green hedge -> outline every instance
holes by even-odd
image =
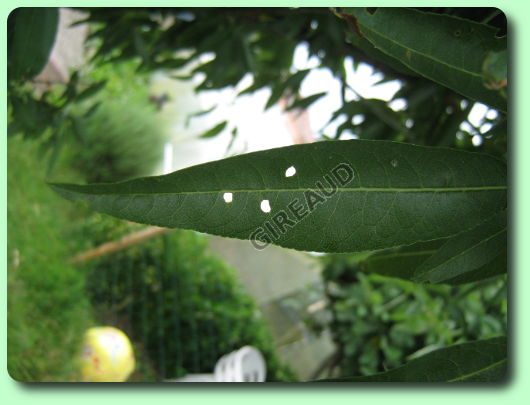
[[[266,359],[269,380],[293,380],[293,373],[280,363],[274,351],[271,337],[253,299],[242,290],[234,270],[207,251],[207,241],[203,236],[190,231],[176,230],[168,234],[153,239],[102,259],[89,270],[88,287],[93,302],[102,322],[110,323],[126,330],[143,353],[147,354],[147,360],[155,370],[159,379],[179,377],[191,373],[212,373],[216,361],[222,356],[245,345],[253,345],[263,353]]]

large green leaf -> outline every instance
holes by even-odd
[[[435,241],[423,242],[409,246],[385,250],[375,253],[360,262],[359,265],[363,270],[367,272],[380,274],[385,276],[396,277],[408,280],[412,278],[416,269],[431,256],[437,252],[444,240],[433,240]]]
[[[506,111],[506,99],[498,92],[485,86],[485,78],[483,72],[483,65],[490,52],[500,52],[506,49],[506,38],[497,38],[492,27],[472,21],[446,15],[428,13],[404,8],[379,8],[372,14],[361,8],[347,8],[343,11],[351,20],[353,16],[358,31],[379,50],[396,59],[410,69],[465,96],[489,105],[502,111]]]
[[[298,145],[241,155],[184,169],[164,176],[137,179],[113,184],[80,185],[54,184],[55,190],[68,199],[85,201],[95,210],[132,221],[168,227],[177,227],[242,239],[250,238],[296,249],[329,252],[346,252],[382,249],[450,236],[472,228],[506,207],[506,165],[491,156],[448,149],[424,147],[386,141],[351,140]],[[297,173],[288,177],[293,168]]]
[[[440,248],[438,252],[430,257],[415,270],[412,280],[420,282],[443,283],[441,282],[460,283],[471,282],[501,274],[506,273],[507,241],[507,235],[506,212],[501,212],[486,222],[469,231],[460,234],[450,239]]]
[[[449,239],[442,239],[376,252],[360,262],[359,266],[365,271],[419,282],[459,284],[481,280],[506,273],[507,269],[507,245],[506,212],[502,212],[487,221],[468,231],[459,234]]]
[[[437,350],[414,360],[402,366],[386,372],[369,376],[349,377],[335,379],[319,380],[323,382],[499,382],[505,380],[507,369],[507,342],[505,337],[499,337],[490,339],[460,344]]]
[[[59,17],[57,8],[47,8],[43,7],[33,8],[26,7],[14,10],[9,18],[10,34],[8,48],[8,55],[9,77],[16,80],[32,78],[41,72],[47,61],[55,40]]]

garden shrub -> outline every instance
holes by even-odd
[[[88,289],[97,312],[103,322],[110,323],[124,329],[147,355],[148,360],[156,371],[159,379],[179,377],[191,373],[206,373],[213,372],[214,365],[221,356],[246,345],[256,346],[266,358],[268,380],[293,380],[293,373],[280,363],[275,354],[271,337],[253,299],[243,291],[233,270],[207,251],[207,240],[202,236],[190,231],[179,230],[153,239],[102,259],[88,270]]]
[[[455,286],[445,285],[420,285],[409,281],[363,272],[357,264],[362,255],[336,255],[327,257],[323,274],[332,315],[332,319],[329,325],[339,352],[340,375],[369,375],[397,367],[414,358],[440,348],[463,342],[489,338],[506,334],[507,326],[507,299],[506,294],[507,282],[505,276],[479,282]],[[313,325],[320,330],[322,325]]]

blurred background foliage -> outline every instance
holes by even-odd
[[[301,99],[299,90],[309,70],[296,71],[292,66],[293,56],[298,44],[308,45],[309,56],[318,59],[317,68],[328,69],[342,85],[342,106],[332,115],[330,122],[340,117],[344,120],[335,133],[327,134],[323,128],[320,134],[323,139],[340,139],[345,130],[363,139],[385,139],[434,146],[455,147],[487,152],[505,158],[507,132],[505,114],[498,114],[484,120],[482,129],[468,123],[467,118],[474,103],[453,91],[420,76],[394,62],[356,34],[346,21],[324,8],[219,8],[212,19],[212,10],[207,8],[163,9],[86,9],[91,13],[86,20],[98,26],[91,36],[97,45],[94,60],[111,63],[118,61],[140,58],[140,71],[178,68],[195,63],[192,74],[203,76],[202,82],[196,87],[197,91],[220,89],[236,85],[248,74],[252,75],[253,83],[239,94],[247,94],[267,87],[271,92],[266,108],[272,106],[283,96],[289,101],[285,109],[306,108],[325,94],[318,93]],[[361,63],[367,63],[384,75],[380,82],[399,80],[402,86],[391,100],[366,99],[357,94],[348,96],[348,91],[355,91],[348,85],[345,64],[349,59],[356,69]],[[425,8],[421,11],[445,14],[488,24],[497,30],[498,37],[506,34],[506,19],[500,10],[491,8]],[[403,100],[405,109],[396,111],[390,107],[393,100]]]
[[[279,362],[272,344],[272,340],[254,300],[243,290],[233,269],[209,252],[206,238],[191,231],[177,230],[118,253],[101,258],[98,263],[87,268],[88,291],[95,310],[102,323],[115,325],[124,331],[136,341],[142,342],[142,352],[146,353],[158,380],[181,377],[187,374],[211,372],[214,364],[222,355],[238,349],[245,343],[259,349],[266,359],[267,367],[267,380],[272,381],[289,381],[294,379],[292,372]]]
[[[9,193],[7,208],[8,256],[7,298],[8,318],[8,369],[11,376],[19,381],[75,381],[77,377],[75,359],[80,347],[83,332],[90,320],[91,314],[90,302],[85,292],[85,277],[73,266],[66,262],[66,258],[73,254],[79,247],[75,240],[65,237],[65,232],[69,227],[69,205],[57,198],[44,181],[45,163],[39,159],[39,145],[33,140],[22,141],[19,137],[8,141],[8,168],[7,182]]]
[[[394,368],[431,351],[454,344],[488,338],[506,334],[507,328],[507,280],[505,276],[458,286],[421,284],[365,272],[361,267],[362,255],[331,255],[323,258],[324,266],[323,276],[326,294],[331,312],[331,319],[306,318],[306,322],[318,333],[328,323],[338,350],[331,357],[322,372],[327,371],[329,376],[339,368],[341,375],[368,375]]]
[[[89,182],[118,180],[152,174],[161,158],[161,146],[167,138],[166,127],[149,98],[148,85],[150,73],[161,70],[174,75],[177,68],[191,67],[192,75],[176,77],[180,80],[202,77],[195,91],[215,90],[237,85],[248,74],[253,83],[239,94],[270,89],[267,109],[284,97],[287,109],[306,108],[324,95],[319,93],[302,98],[299,91],[310,70],[293,69],[293,56],[297,45],[305,43],[318,68],[328,69],[343,87],[341,105],[329,119],[341,122],[334,134],[324,127],[317,134],[319,140],[345,139],[352,134],[363,139],[381,139],[486,152],[507,159],[507,115],[498,111],[485,115],[478,127],[469,122],[469,113],[476,102],[394,64],[353,34],[352,28],[328,8],[85,8],[86,17],[78,24],[88,24],[90,32],[85,45],[90,61],[70,75],[68,83],[48,86],[32,80],[47,59],[56,29],[56,9],[40,9],[47,17],[26,28],[41,37],[26,54],[40,56],[26,66],[17,27],[36,9],[16,9],[8,19],[8,363],[9,373],[19,381],[67,381],[77,379],[74,359],[84,327],[111,320],[131,334],[139,357],[143,359],[135,380],[151,380],[209,370],[217,357],[244,344],[253,344],[266,355],[271,380],[293,380],[294,374],[278,361],[263,320],[258,316],[252,299],[242,291],[232,270],[208,252],[203,238],[190,232],[178,231],[84,266],[82,272],[67,263],[68,256],[136,230],[138,226],[73,207],[52,194],[43,181],[50,176]],[[392,368],[428,351],[459,342],[506,334],[507,283],[504,277],[458,286],[420,285],[371,273],[358,255],[324,257],[324,278],[328,316],[306,319],[316,332],[329,327],[338,350],[321,371],[343,375],[364,375]],[[381,82],[399,80],[401,88],[390,101],[363,98],[348,85],[345,64],[348,60],[356,68],[365,62],[382,74]],[[429,8],[422,11],[447,14],[487,24],[506,34],[506,18],[497,8]],[[390,107],[397,100],[403,101],[401,110]]]

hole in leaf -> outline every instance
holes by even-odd
[[[233,200],[233,193],[227,192],[223,194],[224,201],[227,203],[231,203]]]
[[[291,177],[295,175],[296,173],[296,168],[294,166],[290,166],[285,172],[285,177]]]
[[[269,213],[271,210],[270,204],[269,200],[262,200],[260,206],[261,210],[266,213]]]

